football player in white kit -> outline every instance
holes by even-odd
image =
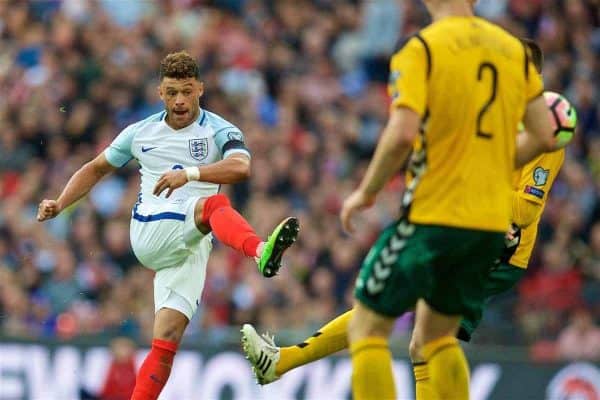
[[[250,154],[244,143],[244,136],[238,128],[216,114],[200,108],[199,100],[203,93],[203,84],[199,79],[199,66],[185,51],[168,54],[161,63],[159,93],[166,110],[127,127],[118,135],[107,149],[77,171],[56,200],[45,199],[40,203],[37,218],[42,221],[55,217],[64,209],[86,195],[100,179],[135,158],[140,165],[141,189],[132,213],[130,236],[133,251],[140,262],[146,267],[156,271],[154,282],[155,317],[151,350],[139,370],[132,399],[139,400],[156,399],[168,379],[173,359],[185,328],[195,312],[203,289],[206,269],[213,234],[223,243],[255,259],[262,274],[268,277],[275,275],[280,268],[282,254],[296,239],[299,229],[298,220],[290,217],[281,222],[265,242],[259,238],[245,219],[232,208],[226,196],[218,193],[220,185],[246,180],[250,173]]]

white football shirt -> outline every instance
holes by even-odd
[[[140,166],[141,187],[138,203],[152,204],[171,203],[181,203],[191,197],[206,197],[216,194],[220,188],[218,184],[198,181],[190,182],[177,189],[166,199],[167,189],[160,196],[156,196],[152,193],[157,181],[163,173],[171,170],[214,163],[234,153],[243,153],[251,156],[244,144],[244,137],[240,129],[216,114],[201,109],[196,121],[184,128],[177,130],[170,127],[165,121],[166,111],[155,114],[143,120],[128,126],[118,135],[104,153],[109,163],[116,167],[122,167],[135,157]]]

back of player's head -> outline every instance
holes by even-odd
[[[199,67],[196,61],[185,51],[180,51],[178,52],[170,53],[161,61],[159,74],[161,82],[165,77],[177,79],[199,78]]]
[[[542,72],[544,58],[543,53],[540,47],[536,42],[531,39],[524,38],[522,41],[527,47],[531,55],[533,64],[534,64],[539,74],[543,73]]]

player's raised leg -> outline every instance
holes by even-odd
[[[315,361],[347,348],[348,344],[347,335],[348,323],[353,314],[353,310],[349,310],[326,324],[311,336],[297,345],[285,347],[276,347],[273,338],[265,334],[259,335],[251,324],[245,324],[242,328],[242,345],[247,357],[251,363],[257,380],[260,384],[267,384],[279,379],[282,375],[290,370]]]
[[[469,315],[465,315],[461,321],[459,330],[457,334],[457,338],[463,341],[469,342],[473,333],[481,321],[483,315],[483,311],[486,304],[491,298],[499,294],[506,292],[515,286],[525,274],[526,269],[514,266],[506,263],[500,262],[490,272],[484,287],[486,300],[486,303],[482,303],[480,307],[476,309]]]
[[[265,242],[257,235],[246,219],[233,208],[228,198],[222,194],[217,194],[212,196],[198,200],[195,207],[194,219],[199,230],[204,233],[211,232],[223,243],[241,252],[246,256],[256,258],[260,272],[267,277],[275,276],[281,267],[281,259],[284,252],[296,241],[299,230],[298,219],[291,217],[284,219],[274,230]]]
[[[176,310],[167,308],[162,308],[156,313],[155,317],[151,350],[144,360],[136,378],[136,385],[131,400],[152,400],[157,399],[169,377],[174,357],[176,353],[184,331],[189,321],[187,317],[182,313]]]
[[[392,368],[392,357],[388,344],[388,338],[392,330],[395,318],[389,318],[377,313],[364,305],[357,299],[355,303],[354,312],[349,323],[348,335],[353,372],[352,377],[352,390],[354,399],[359,400],[371,399],[375,400],[386,399],[396,399]]]

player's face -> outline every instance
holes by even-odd
[[[199,109],[199,99],[203,93],[203,83],[194,78],[179,79],[164,77],[159,86],[159,94],[165,105],[167,112],[167,121],[174,129],[180,129],[189,125],[198,117]]]

